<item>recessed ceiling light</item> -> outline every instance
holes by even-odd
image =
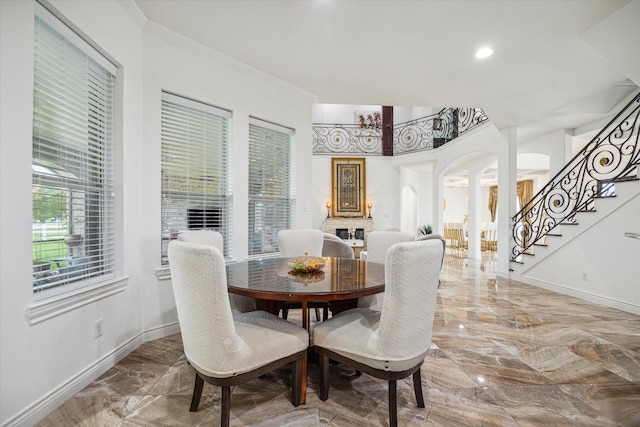
[[[478,59],[483,59],[488,57],[492,55],[493,54],[493,50],[491,48],[487,47],[483,47],[476,52],[475,57]]]

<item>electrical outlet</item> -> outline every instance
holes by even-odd
[[[99,319],[94,322],[94,338],[98,339],[97,338],[103,335],[103,330],[102,319]]]
[[[583,281],[587,281],[588,279],[588,275],[586,271],[583,271],[582,274],[582,279]]]

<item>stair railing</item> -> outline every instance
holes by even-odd
[[[605,194],[611,183],[636,178],[640,162],[640,93],[623,109],[512,218],[512,231],[515,245],[512,249],[512,261],[519,261],[522,254],[529,253],[532,246],[541,241],[557,226],[563,223],[575,223],[576,212],[594,210],[593,200]]]

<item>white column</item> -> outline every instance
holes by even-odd
[[[468,206],[467,210],[468,216],[468,250],[467,257],[471,259],[481,259],[480,230],[480,212],[481,192],[480,183],[481,170],[475,167],[470,167],[468,171]]]
[[[443,210],[444,188],[444,173],[441,169],[437,168],[434,171],[433,194],[433,200],[434,202],[432,211],[433,213],[433,230],[439,234],[443,234],[444,230],[443,225]]]
[[[498,204],[497,211],[498,233],[497,274],[502,277],[510,277],[510,261],[512,249],[515,244],[512,234],[512,223],[511,219],[516,213],[517,181],[517,129],[513,126],[501,132],[505,142],[498,155]]]

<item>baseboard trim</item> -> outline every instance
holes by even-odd
[[[146,330],[143,334],[143,342],[147,342],[166,337],[180,332],[179,322],[175,322]]]
[[[120,361],[145,342],[150,341],[180,332],[179,323],[175,322],[167,325],[150,329],[140,333],[99,359],[62,384],[52,390],[46,395],[37,400],[3,424],[3,427],[24,427],[33,426],[104,373],[114,366]]]
[[[579,290],[555,283],[541,280],[525,276],[519,276],[516,280],[534,286],[557,292],[563,294],[579,298],[587,301],[623,311],[633,314],[640,315],[640,306],[589,292]]]

